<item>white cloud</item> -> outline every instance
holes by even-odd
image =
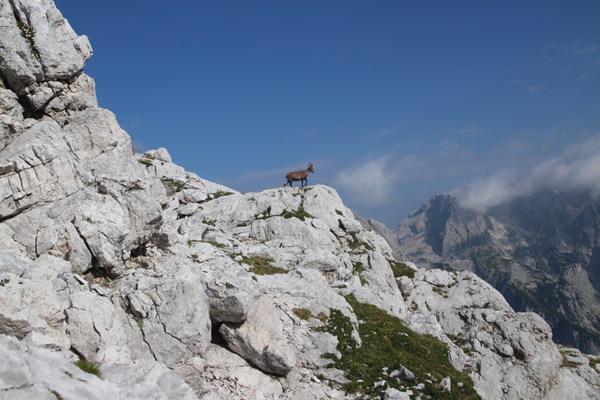
[[[395,129],[384,129],[374,134],[374,136],[384,136],[392,134],[397,132],[397,130]]]
[[[336,183],[351,194],[357,202],[368,206],[372,206],[384,203],[389,201],[396,178],[394,167],[391,162],[391,155],[386,155],[373,160],[366,161],[361,165],[354,165],[338,173],[336,179]]]
[[[416,154],[409,154],[400,158],[394,154],[389,154],[374,158],[370,158],[360,161],[338,173],[334,180],[334,185],[351,196],[352,200],[364,206],[374,206],[394,202],[399,195],[399,188],[403,185],[424,182],[437,182],[455,178],[466,175],[472,176],[473,165],[478,162],[469,149],[462,148],[453,141],[449,140],[441,143],[426,153]]]
[[[543,86],[536,86],[530,85],[528,88],[529,92],[532,93],[543,91],[546,88]]]
[[[516,197],[528,195],[537,189],[545,186],[564,190],[579,189],[591,189],[594,196],[600,195],[600,133],[590,137],[581,143],[568,146],[564,149],[562,156],[549,159],[539,163],[524,172],[514,169],[506,168],[486,178],[477,178],[466,184],[461,185],[450,193],[458,197],[462,206],[482,211],[488,208],[502,203]]]
[[[471,124],[468,128],[464,129],[451,130],[447,131],[450,134],[463,136],[466,135],[477,135],[488,130],[483,128],[478,127],[473,124]]]

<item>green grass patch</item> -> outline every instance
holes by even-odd
[[[352,237],[348,241],[348,246],[350,247],[351,251],[352,252],[356,252],[360,254],[362,253],[366,253],[366,250],[373,251],[373,249],[368,243],[364,242],[360,242],[358,238],[356,236],[356,232],[349,232],[350,237]]]
[[[293,311],[300,319],[307,320],[307,322],[309,318],[315,318],[320,320],[323,322],[327,321],[328,318],[326,314],[322,312],[320,313],[316,316],[309,310],[305,308],[294,308]]]
[[[365,271],[365,269],[362,262],[352,262],[353,266],[353,272],[355,272],[358,274],[360,274]]]
[[[413,280],[415,272],[415,271],[407,265],[404,263],[399,262],[390,260],[388,260],[389,262],[395,278],[401,277],[402,276],[406,276]]]
[[[0,281],[0,286],[4,287],[4,286],[10,282],[9,279],[3,279],[1,280]]]
[[[148,159],[138,159],[138,162],[141,164],[145,165],[147,167],[151,167],[153,165],[151,161]]]
[[[185,186],[185,184],[174,180],[169,178],[161,178],[161,180],[167,190],[168,195],[173,195],[174,193],[179,192],[183,190]]]
[[[98,364],[94,362],[85,360],[86,359],[80,359],[74,364],[77,366],[83,371],[87,373],[93,374],[100,378],[101,378],[101,373]]]
[[[211,244],[213,246],[219,248],[225,248],[226,246],[226,245],[212,241],[202,241],[205,243]]]
[[[212,197],[212,199],[209,195],[209,197],[206,201],[214,200],[219,198],[235,194],[232,192],[226,192],[218,191],[214,193],[211,193]]]
[[[293,311],[299,318],[303,320],[307,320],[311,317],[313,316],[312,312],[309,310],[305,308],[300,309],[298,308],[294,308]]]
[[[561,354],[563,358],[563,362],[561,367],[576,368],[583,364],[575,362],[574,361],[568,360],[567,356],[569,352],[568,350],[560,350]]]
[[[264,212],[258,213],[254,215],[254,219],[265,219],[270,215],[271,211],[271,206],[269,206]]]
[[[326,355],[338,369],[345,371],[345,377],[352,382],[344,386],[347,393],[356,393],[365,399],[380,396],[381,387],[375,388],[374,384],[382,380],[386,381],[389,386],[400,390],[423,383],[425,387],[422,392],[425,398],[442,399],[480,399],[469,376],[456,370],[449,361],[449,350],[444,343],[430,335],[420,335],[407,328],[399,319],[372,305],[360,303],[351,295],[346,297],[352,307],[359,321],[359,333],[363,342],[360,348],[351,336],[352,326],[349,318],[344,316],[339,310],[332,310],[327,325],[314,330],[330,333],[338,338],[338,349],[342,356],[339,360],[332,354]],[[400,384],[397,380],[383,375],[382,371],[386,366],[389,372],[400,369],[401,364],[415,374],[416,378],[413,382]],[[451,393],[443,392],[440,381],[449,375],[453,384]],[[463,383],[463,387],[458,386],[459,381]]]
[[[287,219],[296,217],[302,221],[305,221],[305,218],[314,218],[314,217],[306,212],[303,207],[303,204],[300,204],[299,208],[295,211],[285,211],[280,215]]]
[[[29,43],[31,49],[35,57],[40,61],[40,55],[35,45],[34,39],[35,35],[35,29],[32,27],[21,21],[17,21],[17,25],[20,31],[22,37],[26,39]]]
[[[241,262],[249,265],[252,267],[248,270],[258,275],[263,275],[284,274],[288,272],[288,271],[282,268],[272,266],[270,263],[275,261],[271,258],[255,257],[250,257],[242,256],[242,260]]]

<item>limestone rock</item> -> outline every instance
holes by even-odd
[[[113,384],[121,390],[121,398],[125,399],[138,400],[152,399],[195,400],[198,398],[193,391],[178,374],[169,369],[163,364],[155,362],[139,366],[106,365],[101,367],[102,379]]]
[[[281,375],[286,375],[295,365],[296,361],[295,356],[283,337],[281,324],[272,303],[265,299],[261,299],[256,304],[245,322],[237,328],[226,323],[221,326],[220,331],[232,350],[251,362],[264,371]]]
[[[0,335],[0,357],[3,361],[0,365],[0,387],[4,398],[52,399],[57,398],[73,400],[84,398],[89,399],[121,399],[120,390],[114,385],[95,376],[82,371],[60,354],[24,344],[15,339],[4,335]]]
[[[229,351],[222,347],[215,345],[210,345],[206,353],[206,366],[208,385],[220,386],[218,382],[228,380],[226,381],[235,382],[235,387],[227,389],[230,391],[235,391],[243,393],[249,398],[259,398],[260,395],[265,396],[281,396],[283,391],[279,382],[261,371],[253,367],[244,359],[238,355]]]
[[[67,330],[73,348],[87,359],[102,362],[121,364],[127,364],[132,361],[126,344],[125,331],[111,302],[105,298],[90,292],[79,292],[70,296],[72,305],[65,311],[68,317]]]
[[[172,161],[171,157],[167,150],[168,149],[166,149],[162,147],[156,150],[150,150],[146,151],[145,155],[149,156],[149,157],[169,163],[173,162]]]
[[[393,388],[388,388],[388,389],[382,392],[381,395],[381,399],[384,400],[409,400],[410,396],[406,393]]]
[[[68,79],[81,70],[92,53],[92,49],[86,36],[77,36],[71,27],[51,1],[34,2],[17,0],[0,9],[0,17],[2,21],[2,33],[0,41],[0,72],[5,76],[13,90],[20,94],[27,86],[45,79],[49,80]]]

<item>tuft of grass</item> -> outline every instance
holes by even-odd
[[[343,213],[339,210],[335,209],[337,210],[335,210],[337,214],[343,216]]]
[[[353,272],[355,272],[358,274],[360,274],[365,271],[365,269],[362,262],[352,262],[353,266]]]
[[[220,248],[225,248],[226,246],[226,245],[212,241],[209,241],[205,240],[202,242],[208,243],[215,247]]]
[[[325,313],[321,312],[316,316],[309,310],[305,308],[294,308],[293,311],[300,319],[307,320],[310,318],[315,318],[323,322],[326,322],[329,318]]]
[[[351,232],[347,233],[351,236],[351,238],[348,242],[348,246],[350,247],[351,251],[360,254],[366,253],[367,250],[372,251],[373,251],[373,249],[368,243],[364,242],[360,242],[356,236],[356,232]],[[363,251],[358,251],[361,250]]]
[[[389,372],[398,369],[402,365],[414,373],[417,378],[409,386],[415,386],[421,383],[425,386],[422,392],[425,398],[446,399],[480,399],[469,376],[456,370],[449,361],[449,351],[447,345],[431,335],[420,335],[407,328],[399,319],[372,305],[360,303],[351,295],[346,297],[353,309],[359,321],[358,331],[362,340],[360,348],[352,338],[352,325],[349,318],[344,316],[341,311],[333,309],[326,325],[314,330],[328,332],[338,338],[338,348],[342,356],[339,360],[331,353],[324,357],[330,359],[336,368],[345,371],[345,378],[352,381],[345,386],[345,392],[359,394],[360,398],[373,398],[379,396],[381,389],[374,386],[377,381],[385,380],[388,386],[401,390],[402,383],[380,373],[386,366]],[[454,383],[462,382],[464,386],[452,385],[451,393],[444,392],[439,382],[448,375]]]
[[[284,274],[288,272],[288,271],[282,268],[272,266],[270,263],[275,261],[271,258],[255,257],[250,257],[242,256],[243,260],[241,262],[249,265],[252,267],[248,270],[258,275],[263,275]]]
[[[164,176],[161,180],[167,190],[168,195],[170,196],[178,192],[180,192],[184,189],[185,185],[185,184],[174,180],[169,178],[164,178]]]
[[[86,359],[80,359],[74,364],[77,366],[83,371],[87,373],[93,374],[100,378],[101,378],[101,373],[98,364],[94,362],[85,360]]]
[[[40,55],[37,49],[36,49],[34,40],[35,34],[35,29],[32,27],[21,21],[18,21],[17,24],[21,34],[21,36],[27,40],[34,55],[39,61]]]
[[[574,361],[568,360],[567,356],[569,352],[568,350],[560,350],[561,354],[563,358],[563,362],[561,367],[576,368],[583,364],[575,362]]]
[[[228,192],[216,191],[218,192],[210,193],[209,196],[204,202],[206,202],[217,199],[221,197],[229,196],[235,194],[232,192]]]
[[[268,218],[269,215],[270,217],[271,210],[271,206],[269,206],[266,210],[260,213],[255,214],[253,218],[254,219],[264,219]]]
[[[318,319],[323,322],[326,322],[329,318],[324,312],[320,312],[316,317]]]
[[[313,317],[313,315],[311,311],[305,308],[300,308],[302,309],[296,308],[294,308],[293,311],[299,318],[303,320],[307,320],[311,317]]]
[[[395,278],[401,277],[402,276],[406,276],[413,280],[415,272],[415,271],[407,265],[404,263],[388,260],[389,262]]]
[[[148,159],[138,159],[138,162],[141,164],[145,165],[147,168],[152,166],[153,165],[151,161]]]
[[[0,286],[3,287],[10,282],[9,279],[4,279],[0,280]]]
[[[287,219],[295,217],[296,218],[300,219],[301,221],[305,221],[305,218],[314,218],[314,217],[306,212],[303,207],[303,206],[302,202],[299,207],[296,211],[285,211],[280,215]]]

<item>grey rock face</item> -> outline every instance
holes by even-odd
[[[178,374],[168,368],[163,364],[156,362],[140,366],[105,365],[101,369],[103,379],[113,384],[119,388],[121,392],[121,398],[126,399],[138,400],[151,399],[174,399],[195,400],[198,398],[190,387],[183,380]]]
[[[32,85],[45,81],[56,81],[60,79],[68,79],[80,71],[93,52],[86,36],[77,36],[71,27],[51,1],[46,0],[34,3],[30,1],[16,1],[8,3],[6,7],[0,7],[0,15],[2,30],[0,45],[0,71],[10,84],[12,90],[20,95]]]
[[[24,344],[15,339],[4,335],[0,335],[0,357],[3,361],[0,365],[0,387],[5,398],[53,399],[58,396],[62,399],[74,400],[83,398],[92,399],[117,399],[122,398],[119,389],[109,382],[104,381],[93,375],[85,373],[62,356],[57,353]]]

